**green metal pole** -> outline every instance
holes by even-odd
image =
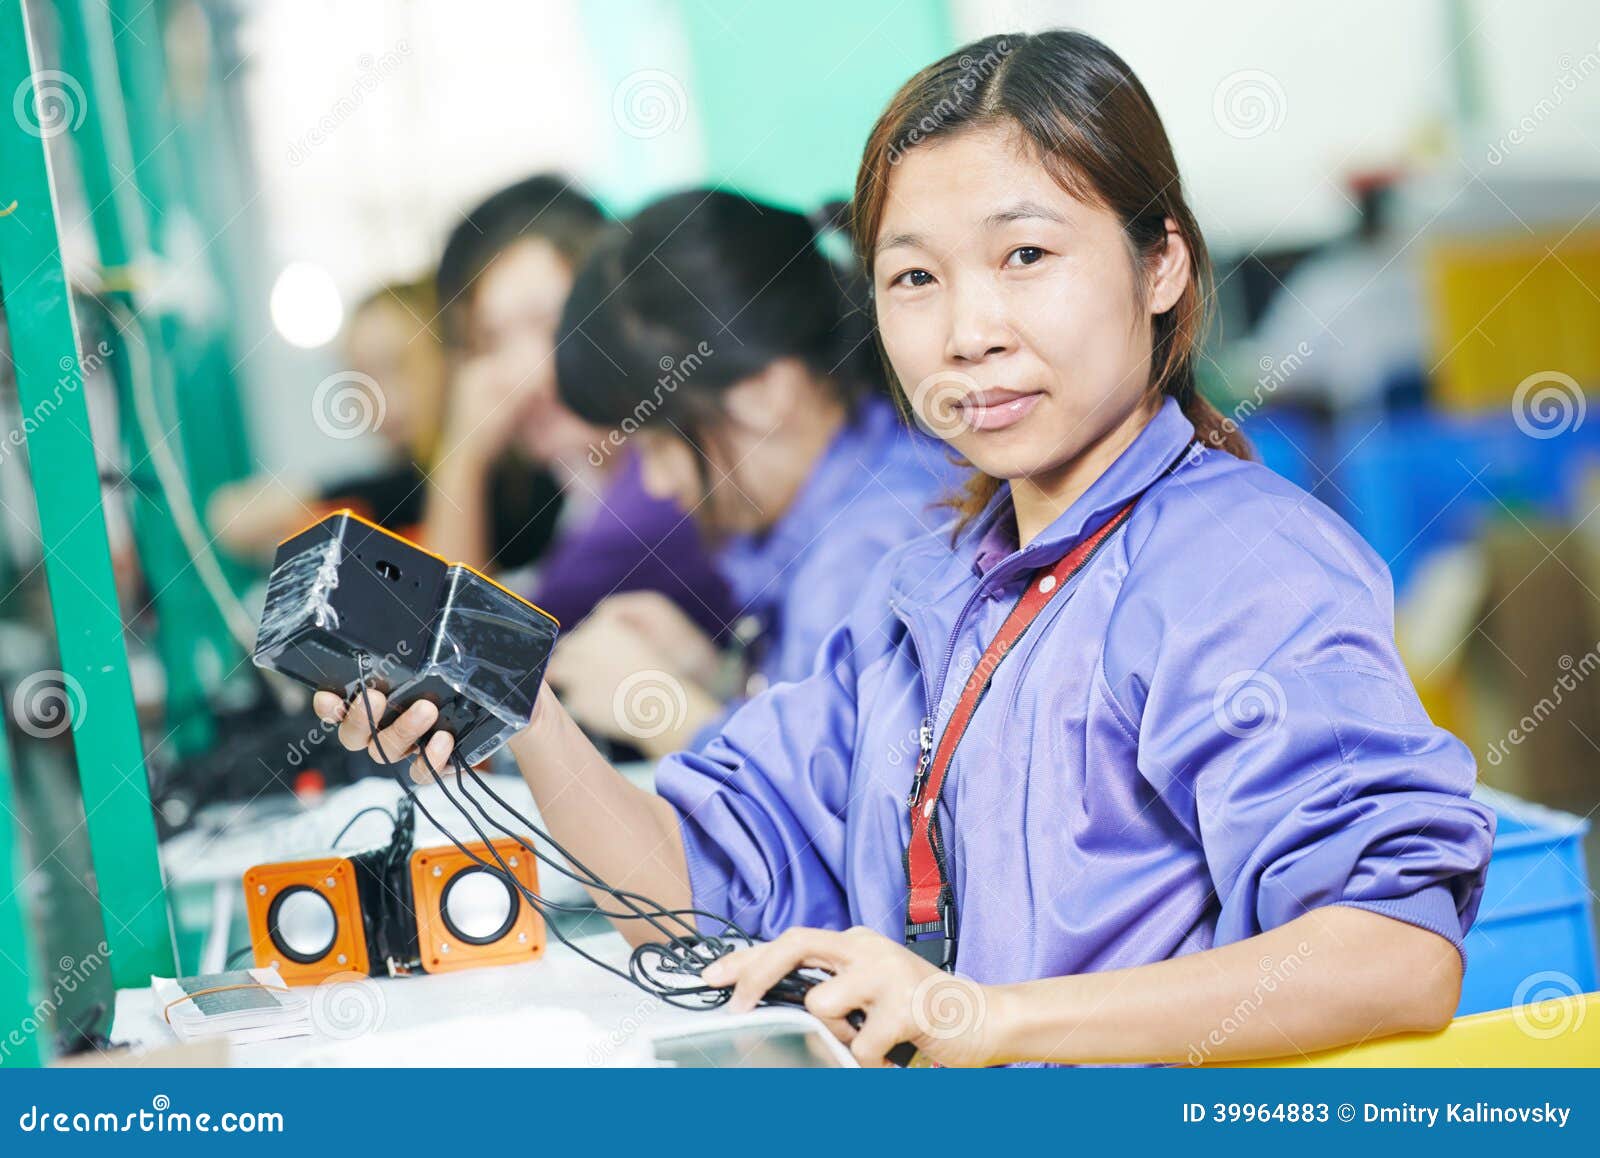
[[[84,96],[76,119],[63,127],[75,146],[101,265],[108,285],[106,299],[137,320],[118,320],[112,340],[111,368],[119,385],[121,432],[134,480],[143,483],[132,492],[132,526],[141,566],[156,602],[155,647],[166,677],[166,743],[183,756],[207,749],[215,739],[202,667],[221,667],[220,626],[148,463],[149,447],[135,416],[128,342],[142,343],[157,374],[170,373],[174,327],[146,304],[135,286],[155,263],[141,188],[150,181],[157,158],[142,164],[130,140],[110,12],[100,0],[66,0],[57,7],[62,33],[62,63]]]
[[[30,933],[22,904],[21,883],[25,876],[15,815],[12,811],[11,771],[8,746],[4,732],[0,728],[0,1028],[0,1066],[37,1066],[43,1062],[47,1039],[35,1017],[36,999]]]
[[[173,974],[175,961],[169,916],[101,500],[100,480],[83,391],[77,335],[58,237],[56,204],[45,137],[74,115],[82,90],[63,77],[37,74],[23,0],[0,0],[0,92],[18,93],[21,115],[0,118],[0,180],[14,208],[0,220],[0,290],[6,312],[62,669],[72,703],[74,743],[114,983],[141,987],[155,973]]]

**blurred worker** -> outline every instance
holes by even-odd
[[[1447,1023],[1460,1000],[1461,942],[1476,915],[1494,835],[1493,811],[1470,799],[1475,767],[1466,746],[1429,722],[1395,650],[1388,578],[1380,560],[1335,514],[1258,463],[1195,387],[1209,269],[1204,245],[1154,102],[1121,57],[1082,33],[990,36],[933,63],[901,88],[869,136],[853,203],[856,244],[871,269],[881,346],[912,406],[976,469],[958,520],[942,532],[834,564],[860,598],[824,644],[810,676],[752,698],[707,745],[660,761],[653,795],[609,767],[555,696],[544,693],[511,748],[553,835],[599,876],[671,909],[717,914],[768,942],[717,960],[702,976],[746,1009],[801,965],[831,973],[804,1001],[868,1065],[904,1040],[938,1063],[1179,1061],[1293,1055]],[[718,475],[652,431],[648,473],[663,480]],[[369,713],[322,692],[316,706],[352,748],[372,740]],[[411,707],[379,737],[391,760],[412,747],[438,715],[425,702]],[[727,421],[774,430],[778,403],[722,393]],[[743,323],[739,299],[707,302],[731,328]],[[451,738],[438,732],[425,751],[435,768],[450,756]],[[719,512],[744,501],[733,487],[713,487]],[[636,943],[653,931],[617,922]],[[667,346],[700,340],[699,323]]]
[[[423,520],[424,469],[437,433],[445,386],[445,361],[433,324],[437,310],[431,282],[385,284],[354,306],[342,336],[346,369],[365,382],[381,393],[381,416],[372,431],[386,446],[385,462],[375,469],[342,478],[315,489],[303,488],[276,475],[259,475],[218,489],[207,508],[208,521],[219,541],[233,553],[251,557],[267,555],[277,543],[330,510],[346,506],[396,532],[412,531]]]
[[[882,370],[865,315],[842,286],[851,276],[823,254],[826,239],[806,216],[723,191],[693,190],[656,201],[600,247],[581,271],[563,317],[557,361],[561,398],[594,427],[593,459],[638,454],[649,492],[682,505],[705,531],[741,619],[731,648],[725,649],[664,599],[646,594],[612,598],[559,645],[549,673],[585,727],[659,755],[689,745],[753,690],[806,676],[822,642],[854,602],[866,568],[883,553],[943,520],[935,508],[956,477],[940,444],[906,428],[883,389]]]
[[[445,331],[455,365],[428,491],[423,542],[444,557],[503,572],[532,561],[538,563],[532,598],[566,627],[572,627],[607,593],[638,590],[658,592],[707,634],[721,633],[731,616],[725,586],[707,561],[697,526],[673,500],[647,494],[633,453],[591,459],[589,447],[604,434],[572,413],[556,394],[556,332],[575,272],[607,223],[598,205],[558,176],[536,175],[497,192],[467,214],[446,243],[437,280]],[[554,551],[543,557],[557,511],[561,518]]]

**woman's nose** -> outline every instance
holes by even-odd
[[[1015,339],[1007,320],[1000,297],[989,287],[979,284],[958,289],[949,296],[951,302],[948,335],[945,353],[948,360],[960,362],[975,362],[1009,351],[1015,345]]]

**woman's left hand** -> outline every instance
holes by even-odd
[[[735,952],[708,967],[702,977],[709,984],[734,988],[729,1008],[738,1011],[753,1009],[773,985],[798,967],[820,968],[835,975],[810,989],[804,1005],[842,1041],[863,1067],[883,1067],[887,1053],[898,1043],[909,1042],[928,1059],[946,1066],[981,1066],[995,1063],[999,1012],[993,990],[939,969],[903,946],[868,928],[855,928],[842,932],[797,927],[787,930],[775,940]],[[862,1010],[866,1019],[858,1031],[846,1019],[852,1010]]]

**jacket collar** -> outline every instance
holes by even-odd
[[[1031,571],[1055,562],[1124,506],[1156,482],[1194,437],[1194,428],[1175,399],[1169,397],[1142,431],[1101,476],[1024,549],[1016,548],[1016,531],[1009,484],[1004,485],[951,548],[947,531],[925,546],[955,564],[948,579],[970,581],[975,574],[985,581],[1003,582],[1020,571]],[[897,595],[927,597],[932,594],[926,570],[933,559],[924,555],[917,568],[898,568],[894,583]],[[940,581],[932,586],[942,589],[951,584]]]

